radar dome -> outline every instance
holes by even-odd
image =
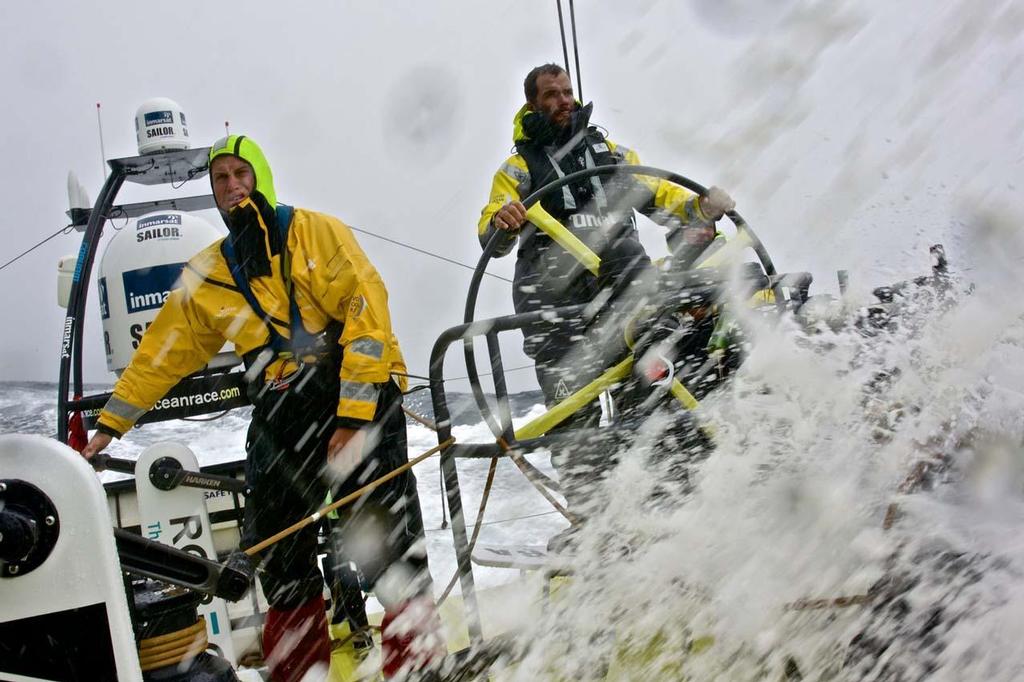
[[[223,235],[209,223],[196,216],[178,211],[159,211],[139,217],[133,226],[131,222],[111,239],[104,252],[99,271],[98,288],[108,369],[119,374],[128,364],[146,330],[177,283],[184,265],[190,258]],[[232,366],[239,361],[230,345],[209,363],[210,367]]]
[[[153,98],[143,103],[136,112],[135,123],[139,155],[145,155],[164,151],[190,149],[190,143],[185,114],[177,103],[167,98]]]

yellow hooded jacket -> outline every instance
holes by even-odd
[[[478,223],[478,235],[482,247],[486,245],[495,230],[492,221],[495,214],[503,205],[521,200],[539,187],[533,187],[526,160],[518,153],[509,157],[495,173],[488,202],[483,208]],[[637,176],[654,192],[654,205],[678,216],[686,222],[710,222],[701,210],[697,195],[685,188],[663,179],[644,176]],[[639,157],[635,151],[605,138],[609,151],[618,156],[624,164],[640,165]],[[523,128],[523,116],[531,110],[525,104],[514,116],[513,143],[517,144],[529,139]],[[515,234],[508,233],[508,242],[500,245],[494,255],[499,257],[507,254],[515,240]]]
[[[366,422],[376,415],[378,385],[395,377],[403,391],[406,387],[405,365],[391,325],[387,289],[348,227],[337,218],[296,207],[287,239],[294,293],[305,330],[316,335],[334,319],[345,324],[339,342],[344,351],[340,372],[341,385],[336,415]],[[239,356],[269,344],[270,335],[265,322],[257,316],[235,284],[218,240],[187,262],[179,282],[144,335],[128,367],[124,370],[97,422],[107,431],[122,435],[170,389],[182,379],[200,369],[230,340]],[[289,300],[280,273],[280,255],[271,256],[271,276],[250,278],[250,288],[280,335],[289,337]],[[249,139],[231,135],[223,146],[214,146],[210,159],[221,153],[234,153],[254,166],[258,191],[276,200],[268,167],[258,147]],[[268,380],[289,372],[294,362],[280,357],[269,364],[264,372]],[[268,229],[261,217],[260,228]]]

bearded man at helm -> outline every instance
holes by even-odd
[[[651,263],[638,237],[633,210],[672,217],[677,225],[668,236],[675,260],[685,269],[716,239],[715,222],[735,207],[726,191],[712,186],[703,197],[667,180],[627,174],[593,175],[546,194],[539,205],[602,259],[599,273],[593,274],[543,230],[523,230],[529,223],[522,199],[547,184],[584,169],[615,165],[640,165],[638,153],[609,139],[591,120],[593,105],[577,102],[568,74],[561,66],[551,63],[532,68],[524,80],[525,102],[513,119],[514,154],[507,158],[494,175],[490,195],[477,224],[481,247],[496,239],[495,257],[502,257],[518,246],[513,285],[513,304],[518,314],[594,302],[624,292]],[[583,388],[619,358],[620,347],[594,342],[601,336],[594,319],[545,319],[524,327],[524,352],[534,360],[537,378],[549,408]],[[560,475],[570,506],[578,506],[576,491],[588,485],[600,463],[587,461],[590,448],[579,447],[552,453],[552,461]],[[596,427],[602,411],[596,399],[562,422],[558,428]],[[600,460],[606,453],[599,448],[592,455]]]

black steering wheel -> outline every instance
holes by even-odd
[[[623,174],[661,178],[687,189],[700,196],[707,195],[707,189],[695,181],[673,172],[649,166],[621,164],[589,168],[563,176],[534,191],[521,201],[527,210],[553,192],[568,184],[598,176]],[[465,338],[464,350],[467,373],[477,405],[496,438],[507,435],[495,417],[481,386],[477,370],[472,338]],[[467,294],[463,323],[473,323],[480,284],[496,249],[504,235],[496,231],[486,245],[475,268]],[[742,217],[736,211],[729,211],[726,215],[736,228],[737,235],[742,233],[757,256],[766,275],[770,277],[776,275],[776,270],[763,244]],[[782,293],[776,291],[776,298]]]

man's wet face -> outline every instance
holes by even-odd
[[[573,89],[567,74],[563,72],[556,75],[542,74],[537,78],[537,95],[530,105],[533,110],[543,112],[556,126],[563,127],[569,125],[575,105]]]
[[[217,205],[221,210],[228,211],[249,196],[255,187],[255,178],[251,164],[229,153],[215,158],[211,164],[210,171],[215,200]]]

